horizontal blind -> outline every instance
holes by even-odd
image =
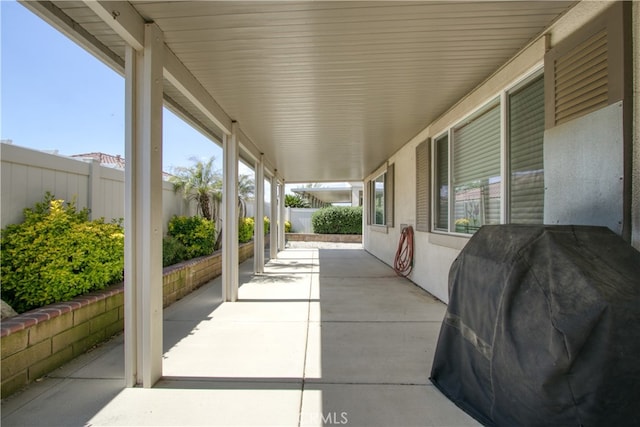
[[[543,153],[544,119],[544,79],[540,77],[523,88],[509,96],[509,106],[510,188],[510,223],[539,224],[543,222],[544,208],[544,176]]]
[[[435,228],[443,230],[448,230],[449,205],[448,202],[449,193],[448,188],[449,164],[448,134],[435,141],[435,160],[436,168],[435,177],[436,181],[435,190]]]
[[[455,223],[455,231],[466,233],[473,233],[482,225],[500,223],[500,218],[501,144],[500,106],[497,105],[477,116],[463,126],[454,130],[453,149],[453,179]]]
[[[416,231],[429,231],[429,181],[428,177],[429,169],[429,140],[423,142],[416,147]]]
[[[497,105],[469,122],[465,125],[454,130],[453,165],[453,176],[454,186],[470,183],[479,180],[486,180],[492,177],[500,176],[500,109]]]

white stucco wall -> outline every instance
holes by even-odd
[[[415,184],[416,177],[415,152],[416,146],[427,138],[436,136],[476,110],[495,97],[503,90],[542,66],[547,43],[554,45],[561,41],[605,9],[611,3],[601,2],[582,2],[557,21],[549,30],[549,40],[542,36],[530,44],[496,72],[439,118],[429,125],[388,160],[395,165],[395,216],[394,227],[388,228],[386,233],[370,226],[365,226],[363,243],[366,250],[389,265],[393,265],[402,223],[415,226]],[[451,264],[469,239],[467,237],[415,231],[414,268],[410,278],[415,283],[443,301],[448,303],[448,275]],[[637,175],[640,162],[639,150],[635,150],[635,172]],[[638,128],[638,88],[636,85],[636,104],[635,127]],[[634,4],[634,11],[635,27],[638,27],[638,5]],[[634,196],[637,203],[640,184],[634,187]],[[366,181],[373,179],[378,171],[373,171]],[[634,209],[636,223],[640,222],[637,217],[638,207]],[[637,133],[635,137],[635,148],[639,146]],[[635,240],[638,241],[638,231]],[[636,44],[636,58],[638,47]]]

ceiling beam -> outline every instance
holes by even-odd
[[[232,120],[187,68],[182,63],[165,43],[164,48],[164,76],[186,97],[211,120],[224,133],[231,134],[231,124]],[[144,30],[145,20],[129,2],[123,1],[104,1],[86,0],[83,2],[120,36],[127,43],[137,50],[141,50],[144,45]]]
[[[262,156],[264,166],[267,172],[271,174],[274,169],[274,167],[267,157],[257,146],[244,132],[241,126],[239,126],[239,132],[238,137],[241,148],[242,151],[246,153],[246,155],[251,157],[251,160],[255,162],[258,159]]]
[[[120,75],[124,75],[124,60],[117,55],[94,36],[86,30],[74,20],[67,15],[59,8],[49,1],[38,1],[18,0],[21,4],[82,47],[93,54],[101,60]]]
[[[177,57],[165,43],[164,64],[164,77],[168,80],[186,97],[211,120],[213,121],[220,130],[229,135],[231,134],[232,120],[222,108],[201,84]]]
[[[84,3],[92,10],[126,42],[136,50],[142,50],[144,46],[144,27],[145,21],[129,3],[125,1],[105,1],[85,0]]]

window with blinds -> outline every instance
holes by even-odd
[[[449,196],[448,192],[449,166],[449,139],[447,134],[435,140],[434,145],[434,161],[436,169],[435,174],[435,197],[434,228],[438,230],[443,230],[448,231],[449,206],[448,201]]]
[[[498,104],[481,113],[453,131],[453,160],[452,179],[454,210],[455,232],[472,233],[484,224],[500,224],[501,188],[501,133],[500,108]]]
[[[544,176],[543,153],[543,141],[545,121],[544,96],[544,80],[541,76],[508,96],[509,106],[509,160],[510,174],[509,211],[511,223],[536,224],[543,224],[544,208]]]
[[[368,219],[367,225],[394,227],[394,163],[387,166],[385,171],[379,174],[376,178],[369,181],[367,186],[369,198]]]
[[[386,173],[383,173],[370,182],[372,182],[372,187],[371,192],[373,196],[372,201],[372,211],[371,215],[372,219],[372,224],[377,225],[386,225],[385,212],[385,183]]]

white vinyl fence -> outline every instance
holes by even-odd
[[[292,226],[292,232],[299,233],[313,233],[313,229],[311,220],[313,213],[319,210],[319,208],[286,208],[285,217],[291,222]]]
[[[42,201],[44,194],[48,191],[58,199],[70,201],[75,197],[76,205],[79,209],[86,207],[90,209],[92,218],[104,217],[107,222],[124,217],[124,171],[102,166],[96,161],[85,161],[46,153],[18,146],[2,143],[0,147],[1,171],[1,194],[0,221],[2,229],[10,224],[23,222],[23,209],[33,207],[35,203]],[[196,211],[195,204],[188,205],[180,193],[174,193],[172,183],[163,182],[163,221],[166,234],[168,220],[174,215],[194,215]]]
[[[313,233],[313,230],[311,220],[313,213],[320,209],[317,208],[285,208],[285,219],[290,221],[292,224],[292,232],[297,233]],[[254,206],[252,201],[247,204],[247,217],[254,217]],[[270,203],[265,202],[264,209],[265,216],[270,217]]]

